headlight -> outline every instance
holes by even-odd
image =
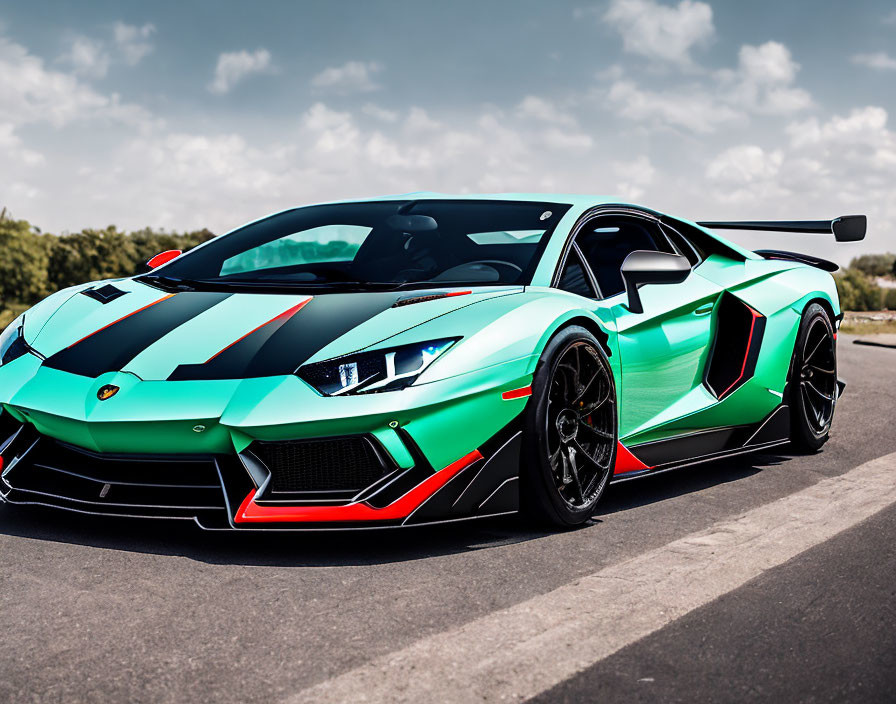
[[[321,393],[330,396],[400,390],[411,385],[427,367],[454,344],[458,338],[438,340],[367,352],[363,352],[303,366],[298,371],[298,376],[311,385]]]
[[[24,339],[24,314],[11,323],[0,335],[0,366],[8,363],[22,356],[28,352],[29,348]]]

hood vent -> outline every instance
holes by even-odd
[[[401,298],[394,303],[392,307],[395,308],[418,303],[452,297],[472,294],[471,290],[462,291],[442,292],[437,293],[413,296],[409,296]]]
[[[110,284],[108,284],[99,288],[89,289],[81,292],[82,294],[99,302],[104,305],[128,293],[129,292],[121,290]]]

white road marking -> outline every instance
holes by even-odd
[[[315,702],[474,702],[518,701],[535,696],[692,611],[745,584],[749,580],[848,529],[896,502],[896,452],[862,465],[838,477],[825,479],[806,489],[592,574],[555,590],[417,642],[294,695],[288,701],[304,704]]]

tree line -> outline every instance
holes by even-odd
[[[146,261],[159,252],[172,249],[187,250],[212,238],[214,234],[206,229],[182,233],[159,231],[148,228],[125,233],[112,226],[101,229],[89,229],[58,235],[44,233],[27,221],[13,219],[5,210],[0,212],[0,311],[19,309],[32,305],[50,293],[73,285],[90,281],[128,276],[145,270]]]
[[[214,234],[206,229],[181,233],[161,231],[146,228],[131,232],[124,232],[111,225],[102,229],[89,229],[57,235],[45,233],[27,221],[13,219],[4,208],[0,213],[0,324],[7,323],[13,314],[32,305],[50,293],[76,284],[103,279],[129,276],[144,270],[146,262],[157,253],[172,249],[187,250],[212,238]],[[843,309],[857,311],[888,309],[896,311],[896,288],[879,287],[877,280],[896,277],[896,254],[871,254],[854,258],[849,267],[835,275]]]

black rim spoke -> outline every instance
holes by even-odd
[[[812,382],[806,380],[802,383],[810,390],[826,401],[834,401],[834,397],[825,394],[815,386]]]
[[[558,494],[572,509],[580,509],[591,505],[601,493],[610,475],[610,463],[615,446],[616,414],[609,369],[598,351],[591,345],[583,341],[574,343],[563,352],[556,365],[549,393],[546,417],[547,458]]]
[[[614,438],[613,434],[599,429],[589,425],[586,421],[580,420],[579,424],[582,429],[595,435],[600,438],[611,440]]]
[[[823,319],[817,318],[813,322],[806,336],[803,352],[799,383],[803,412],[807,423],[813,431],[820,434],[826,431],[831,421],[837,394],[837,387],[835,353],[833,337]]]

